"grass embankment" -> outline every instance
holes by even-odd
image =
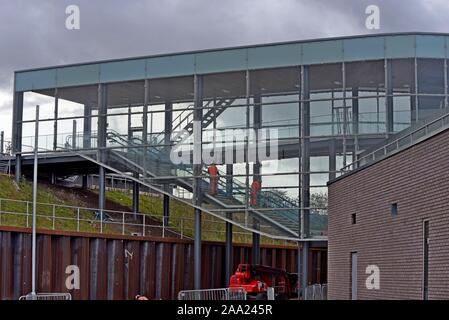
[[[74,231],[93,232],[99,232],[100,227],[98,221],[94,219],[94,210],[78,210],[64,206],[69,206],[89,208],[96,208],[97,204],[92,201],[96,197],[87,197],[86,192],[82,192],[78,189],[52,186],[45,184],[39,184],[37,198],[39,204],[37,208],[38,214],[37,222],[39,228]],[[0,175],[0,199],[11,199],[20,201],[0,200],[0,225],[18,226],[22,227],[31,226],[32,200],[32,184],[26,180],[17,185],[12,178],[8,176]],[[193,238],[194,222],[194,212],[193,208],[179,201],[171,199],[170,204],[170,212],[169,227],[185,236]],[[203,241],[225,241],[225,223],[219,218],[204,214],[202,224]],[[153,221],[159,222],[162,226],[163,208],[163,200],[161,196],[140,194],[140,212],[150,215]],[[132,193],[108,190],[106,195],[109,206],[116,204],[120,206],[122,210],[131,211],[132,205]],[[240,228],[233,226],[233,241],[240,243],[250,243],[252,239],[251,235]],[[107,233],[121,233],[121,225],[105,224],[102,230]],[[273,244],[285,244],[285,242],[262,237],[262,243]],[[80,220],[79,225],[76,219],[79,213]],[[54,208],[53,204],[58,205]]]
[[[38,204],[37,209],[38,214],[37,219],[38,228],[66,230],[78,230],[78,224],[76,220],[78,213],[76,209],[60,206],[78,206],[85,207],[86,203],[78,198],[75,192],[71,193],[54,187],[50,188],[45,185],[39,185],[37,195],[37,200]],[[11,199],[19,201],[2,200],[0,210],[2,213],[0,217],[0,224],[4,225],[25,227],[31,226],[32,200],[32,184],[24,180],[17,185],[11,177],[0,175],[0,199]],[[87,232],[95,232],[98,227],[92,221],[93,212],[84,210],[80,210],[79,214],[80,218],[79,230]],[[54,207],[52,204],[59,205]]]

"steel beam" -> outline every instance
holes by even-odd
[[[305,292],[305,288],[309,285],[308,280],[308,263],[309,245],[309,241],[304,241],[303,244],[301,252],[301,267],[302,271],[301,276],[302,276],[301,283],[302,292],[304,293]]]
[[[97,159],[99,163],[104,163],[105,159],[104,148],[106,147],[107,127],[107,85],[103,84],[98,84],[98,121],[97,144],[98,148],[97,155]],[[99,166],[99,200],[98,207],[100,211],[101,227],[101,231],[102,233],[103,221],[103,217],[106,201],[106,174],[104,166]]]
[[[53,141],[53,150],[57,150],[57,143],[58,127],[58,123],[59,105],[59,95],[57,87],[54,92],[55,97],[54,98],[54,119]]]
[[[23,99],[24,97],[23,92],[15,92],[13,98],[13,106],[12,141],[12,150],[13,156],[14,154],[16,158],[15,165],[15,179],[18,184],[21,180],[22,170],[22,161],[20,152],[22,151],[22,130],[23,124],[22,126],[23,114]]]
[[[164,226],[168,226],[169,222],[170,212],[170,198],[168,195],[164,194],[163,197],[163,212]]]
[[[83,149],[87,149],[91,148],[91,135],[92,119],[91,117],[92,113],[91,108],[89,105],[85,105],[84,108],[84,112],[83,133]]]
[[[193,159],[194,163],[193,167],[194,175],[193,201],[195,206],[201,206],[202,202],[201,178],[200,178],[202,171],[202,126],[203,82],[203,78],[199,75],[194,75],[194,110],[193,114],[194,124],[194,152]],[[200,209],[195,208],[195,223],[194,246],[194,288],[198,290],[202,288],[201,281],[202,277],[201,268],[201,235],[202,231],[201,224],[202,213]]]
[[[136,181],[132,181],[133,185],[132,204],[132,210],[134,214],[134,218],[136,218],[137,215],[136,215],[140,210],[140,197],[139,199],[140,191],[140,184]],[[134,177],[138,179],[139,178],[138,174],[134,174]]]

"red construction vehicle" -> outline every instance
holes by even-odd
[[[285,300],[298,297],[296,291],[298,278],[296,274],[289,273],[284,269],[275,268],[266,266],[246,264],[239,264],[236,273],[230,277],[230,288],[242,288],[246,291],[248,299],[267,300],[267,289],[272,286],[275,290],[275,300]]]

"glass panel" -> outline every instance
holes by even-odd
[[[372,96],[372,92],[359,92],[358,106],[359,108],[359,134],[376,133],[381,133],[386,132],[386,126],[385,97],[363,98],[363,96]]]
[[[100,68],[100,64],[93,64],[89,65],[83,65],[79,66],[67,67],[57,69],[57,86],[59,87],[79,85],[98,83],[99,82]]]
[[[419,93],[432,94],[444,94],[444,61],[436,59],[418,59],[418,87]]]
[[[323,92],[331,92],[342,91],[343,86],[342,64],[328,64],[326,65],[318,65],[310,66],[310,71],[309,88],[311,92],[311,99],[320,99],[323,97],[316,97],[312,95],[312,93]]]
[[[411,111],[412,101],[415,98],[411,96],[395,96],[393,99],[393,108],[394,112],[393,117],[393,121],[394,131],[397,132],[401,131],[407,128],[411,125],[412,117]]]
[[[303,64],[310,64],[327,63],[338,62],[343,61],[343,41],[338,40],[336,41],[324,41],[307,43],[303,44]]]
[[[50,69],[48,70],[40,70],[25,72],[20,72],[16,74],[15,79],[15,90],[18,91],[34,90],[39,89],[53,88],[56,87],[56,69]]]
[[[136,60],[129,60],[105,63],[100,65],[100,81],[105,82],[120,81],[133,80],[144,79],[145,75],[146,61],[143,59]]]
[[[444,94],[444,61],[436,59],[418,59],[418,89],[420,94]],[[423,119],[433,115],[438,110],[444,107],[444,97],[432,96],[420,96],[418,99],[418,115],[419,119]]]
[[[192,54],[187,54],[183,55],[179,55],[162,57],[156,57],[147,59],[147,78],[159,78],[172,77],[186,75],[190,75],[194,73],[194,66],[195,56]]]
[[[261,47],[253,48],[248,48],[248,66],[250,69],[257,68],[265,68],[287,66],[300,65],[300,44],[289,44],[287,45],[277,45]]]
[[[211,73],[231,71],[238,70],[243,70],[247,68],[247,53],[246,49],[237,49],[233,50],[228,50],[212,52],[208,52],[196,54],[196,73]]]
[[[414,59],[397,59],[389,61],[389,68],[391,68],[393,94],[409,94],[415,92],[415,82]]]
[[[415,57],[415,36],[406,36],[388,36],[384,39],[386,39],[386,54],[387,58],[400,58]]]
[[[177,78],[155,79],[149,81],[150,93],[150,103],[154,104],[159,103],[165,103],[165,101],[177,102],[180,101],[192,101],[194,94],[194,77],[179,77]]]
[[[366,37],[368,38],[350,39],[344,40],[344,51],[345,61],[367,60],[370,59],[383,59],[385,56],[385,48],[384,37]]]
[[[445,58],[445,36],[420,35],[416,35],[416,51],[417,57],[432,58]]]
[[[345,64],[346,80],[346,89],[352,88],[354,90],[362,90],[368,92],[372,92],[374,96],[378,93],[385,94],[385,74],[384,61],[367,61],[363,62],[354,62]]]

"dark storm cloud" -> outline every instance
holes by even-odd
[[[449,12],[448,0],[265,0],[114,0],[104,1],[82,0],[1,0],[0,5],[0,94],[0,110],[3,116],[11,101],[5,101],[5,93],[11,94],[13,71],[26,68],[159,53],[302,39],[372,33],[364,27],[366,6],[372,4],[380,5],[381,13],[381,30],[375,32],[426,31],[449,31],[449,23],[446,19]],[[71,4],[79,5],[81,13],[81,30],[70,31],[65,29],[65,7]]]

